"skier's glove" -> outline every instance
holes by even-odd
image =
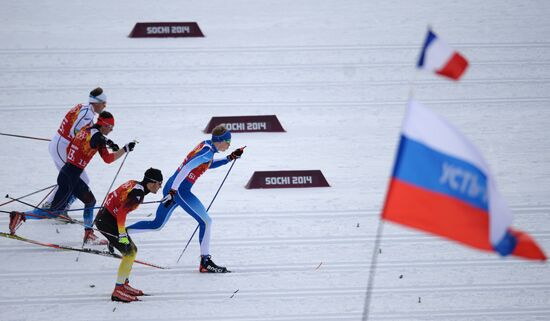
[[[125,152],[128,153],[134,150],[134,148],[136,144],[136,142],[131,142],[127,144],[124,147]]]
[[[129,241],[127,233],[121,233],[123,234],[119,234],[119,243],[126,245],[129,245],[130,241]]]
[[[113,151],[115,152],[119,150],[121,148],[111,140],[109,139],[106,140],[106,145]]]
[[[131,245],[127,233],[121,233],[123,234],[119,234],[119,242],[121,245],[122,246],[121,253],[125,254],[130,253],[131,249]]]
[[[167,195],[162,199],[161,200],[161,201],[164,205],[166,208],[170,206],[174,200],[175,195],[177,192],[176,190],[172,189],[171,189]]]
[[[247,146],[243,147],[242,147],[235,150],[229,155],[227,157],[228,160],[231,161],[235,160],[241,157],[244,151],[244,148]]]

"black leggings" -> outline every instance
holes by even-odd
[[[75,195],[80,200],[88,207],[88,205],[94,206],[96,201],[96,200],[88,185],[80,178],[83,170],[67,162],[60,171],[57,178],[58,188],[51,205],[51,210],[63,210],[67,204],[68,199],[71,195]]]
[[[95,223],[99,231],[107,238],[111,245],[119,250],[121,254],[126,255],[130,255],[132,252],[137,253],[137,247],[128,234],[128,238],[130,242],[128,245],[119,243],[119,235],[117,223],[115,217],[106,209],[104,208],[99,211],[96,218]]]
[[[84,222],[86,229],[91,229],[93,218],[93,208],[96,204],[96,200],[88,185],[80,178],[83,170],[67,162],[61,169],[57,177],[58,189],[55,195],[50,208],[50,211],[58,213],[66,208],[69,198],[73,195],[84,203]]]

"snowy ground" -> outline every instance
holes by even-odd
[[[207,137],[202,131],[212,116],[277,114],[287,133],[235,134],[233,146],[248,145],[245,156],[235,166],[210,212],[213,219],[212,257],[236,272],[228,275],[202,275],[197,272],[198,243],[195,239],[178,265],[176,259],[196,224],[180,209],[162,231],[135,235],[140,259],[171,267],[164,271],[136,265],[132,275],[133,284],[155,295],[128,305],[109,302],[119,261],[91,255],[61,252],[0,238],[0,320],[361,320],[368,273],[380,208],[383,202],[407,98],[414,78],[414,96],[458,126],[484,153],[515,216],[515,226],[531,233],[548,253],[550,249],[550,108],[550,38],[550,1],[366,1],[362,0],[300,1],[43,1],[39,2],[4,0],[0,5],[0,132],[51,138],[67,109],[85,100],[90,90],[100,84],[106,91],[117,125],[110,137],[121,144],[136,138],[141,142],[127,160],[116,183],[139,177],[150,165],[161,169],[168,178],[191,147]],[[371,320],[547,320],[550,313],[550,272],[547,264],[539,264],[477,252],[421,233],[387,224],[384,231],[372,303]],[[47,152],[47,143],[0,136],[0,193],[19,196],[54,183],[57,174]],[[415,74],[414,64],[428,24],[469,59],[472,65],[461,83],[452,83],[428,74]],[[247,190],[243,187],[255,170],[321,169],[332,187],[295,190]],[[126,37],[137,21],[197,21],[207,37],[200,39],[131,39]],[[80,227],[43,221],[26,223],[18,234],[34,239],[79,246],[82,234]],[[102,199],[121,162],[107,166],[96,158],[87,169],[96,198]],[[206,172],[193,190],[208,205],[228,167]],[[145,205],[130,216],[130,222],[148,217],[155,209]],[[27,210],[25,206],[9,204],[1,210]],[[7,231],[8,217],[0,216],[0,230]],[[27,201],[41,201],[39,195]]]

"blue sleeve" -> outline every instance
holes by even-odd
[[[208,162],[212,159],[213,153],[209,148],[204,148],[198,153],[182,167],[172,183],[171,189],[178,190],[179,186],[187,176],[193,169],[197,167],[201,164]]]
[[[228,162],[229,164],[229,159],[227,157],[223,157],[225,158],[219,159],[213,160],[213,161],[210,166],[211,169],[219,167],[227,164]]]

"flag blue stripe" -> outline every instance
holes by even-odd
[[[397,158],[394,169],[393,177],[417,186],[436,192],[444,194],[486,211],[488,210],[487,178],[485,174],[475,166],[465,161],[449,155],[442,153],[427,146],[419,142],[402,135]]]
[[[508,230],[501,240],[500,240],[498,244],[493,244],[493,249],[497,252],[502,256],[506,256],[512,254],[518,242],[517,238],[511,234],[509,230]]]
[[[417,68],[423,67],[424,63],[426,50],[428,47],[437,37],[431,30],[428,30],[428,33],[425,40],[419,59],[417,63]]]

